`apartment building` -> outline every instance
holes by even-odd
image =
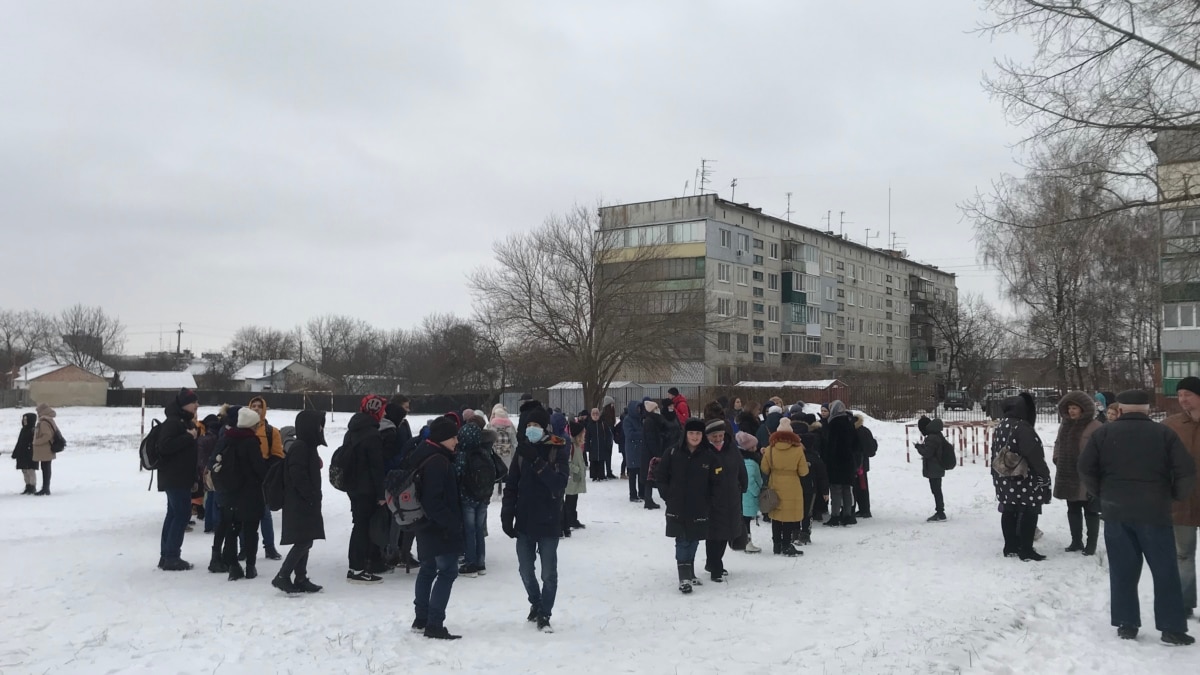
[[[1200,198],[1186,199],[1190,196],[1200,196],[1200,132],[1169,131],[1160,133],[1151,145],[1158,158],[1157,174],[1161,198],[1167,201],[1160,210],[1162,230],[1161,273],[1163,313],[1161,341],[1162,377],[1162,394],[1173,397],[1179,380],[1190,375],[1200,375]]]
[[[956,301],[955,275],[909,259],[901,252],[871,248],[830,232],[824,232],[763,214],[760,209],[705,195],[613,206],[601,209],[601,229],[621,231],[618,246],[628,249],[656,245],[663,252],[654,277],[665,299],[655,304],[659,311],[703,306],[707,338],[692,351],[703,365],[704,385],[732,384],[751,375],[808,371],[836,374],[859,369],[945,374],[946,360],[930,320],[932,308],[939,300]]]

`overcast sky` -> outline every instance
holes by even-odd
[[[184,347],[218,349],[244,324],[296,327],[313,315],[345,312],[384,327],[410,327],[429,311],[471,313],[465,273],[491,260],[491,242],[578,203],[646,201],[682,195],[703,157],[716,160],[713,186],[728,199],[730,179],[739,178],[736,199],[782,216],[791,191],[793,221],[822,228],[824,213],[846,211],[847,234],[861,242],[867,228],[886,229],[888,184],[893,188],[892,225],[912,257],[961,273],[960,288],[997,297],[996,282],[976,265],[971,229],[956,207],[1003,172],[1017,171],[1012,144],[1021,138],[979,84],[994,58],[1025,47],[1016,41],[994,42],[971,32],[985,16],[971,0],[711,2],[383,2],[58,2],[36,1],[0,3],[0,213],[6,252],[0,307],[56,311],[76,302],[102,305],[128,324],[128,352],[158,348],[160,326],[173,349],[175,322],[185,323]]]

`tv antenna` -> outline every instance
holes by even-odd
[[[731,201],[736,201],[736,189],[738,181],[738,178],[733,178],[730,185],[731,189]]]
[[[880,237],[880,233],[878,231],[873,235],[871,234],[872,228],[867,227],[865,236],[865,245],[870,247],[872,239],[876,239]]]
[[[791,207],[791,200],[792,192],[786,192],[787,208],[785,214],[785,220],[790,221],[790,216],[792,212]]]
[[[839,211],[839,221],[840,235],[843,239],[845,237],[844,232],[844,226],[847,224],[854,224],[853,221],[847,221],[845,218],[846,211]]]
[[[830,234],[832,234],[831,225],[831,210],[827,210],[827,212],[823,219],[826,225],[825,231]]]
[[[698,173],[698,184],[699,194],[704,195],[708,189],[709,181],[714,172],[709,166],[710,163],[715,164],[717,160],[710,160],[701,158],[701,166]]]

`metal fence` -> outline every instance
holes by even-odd
[[[7,390],[0,390],[0,408],[29,407],[32,405],[28,390],[16,389],[9,389]]]
[[[201,406],[219,406],[226,403],[245,405],[255,396],[263,396],[272,408],[288,410],[312,409],[327,412],[351,413],[357,412],[363,397],[359,395],[334,395],[329,392],[290,393],[274,392],[260,394],[243,391],[224,391],[196,390]],[[467,393],[451,395],[421,395],[409,396],[412,414],[441,414],[452,410],[458,412],[466,408],[490,410],[491,395],[483,393]],[[108,390],[107,407],[140,407],[143,402],[143,390]],[[166,406],[176,395],[177,391],[145,391],[145,404],[149,406]]]

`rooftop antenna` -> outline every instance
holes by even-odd
[[[697,169],[694,176],[693,189],[693,196],[699,193],[698,192],[700,184],[700,171],[701,170]]]
[[[892,188],[889,181],[888,192],[888,200],[887,223],[887,227],[889,246],[891,249],[890,243],[892,239],[892,223],[891,219],[892,203]]]
[[[870,247],[870,243],[872,239],[879,238],[881,234],[877,231],[873,236],[871,233],[871,227],[866,228],[865,243],[866,246]]]
[[[839,211],[839,221],[840,235],[843,239],[845,237],[844,232],[844,228],[845,224],[853,224],[853,221],[845,221],[845,211]]]
[[[690,181],[685,181],[685,185],[683,189],[683,197],[687,197],[687,193],[690,183]]]
[[[831,210],[827,210],[827,215],[823,218],[826,224],[825,232],[831,232]]]
[[[736,189],[738,180],[737,178],[733,178],[730,185],[731,189],[731,201],[736,201]]]
[[[177,334],[177,342],[176,355],[177,357],[181,355],[181,342],[183,332],[182,325],[181,321],[178,325]]]
[[[698,176],[698,182],[699,194],[703,195],[707,191],[710,177],[714,172],[709,166],[710,163],[715,164],[716,160],[701,159],[701,167]]]

